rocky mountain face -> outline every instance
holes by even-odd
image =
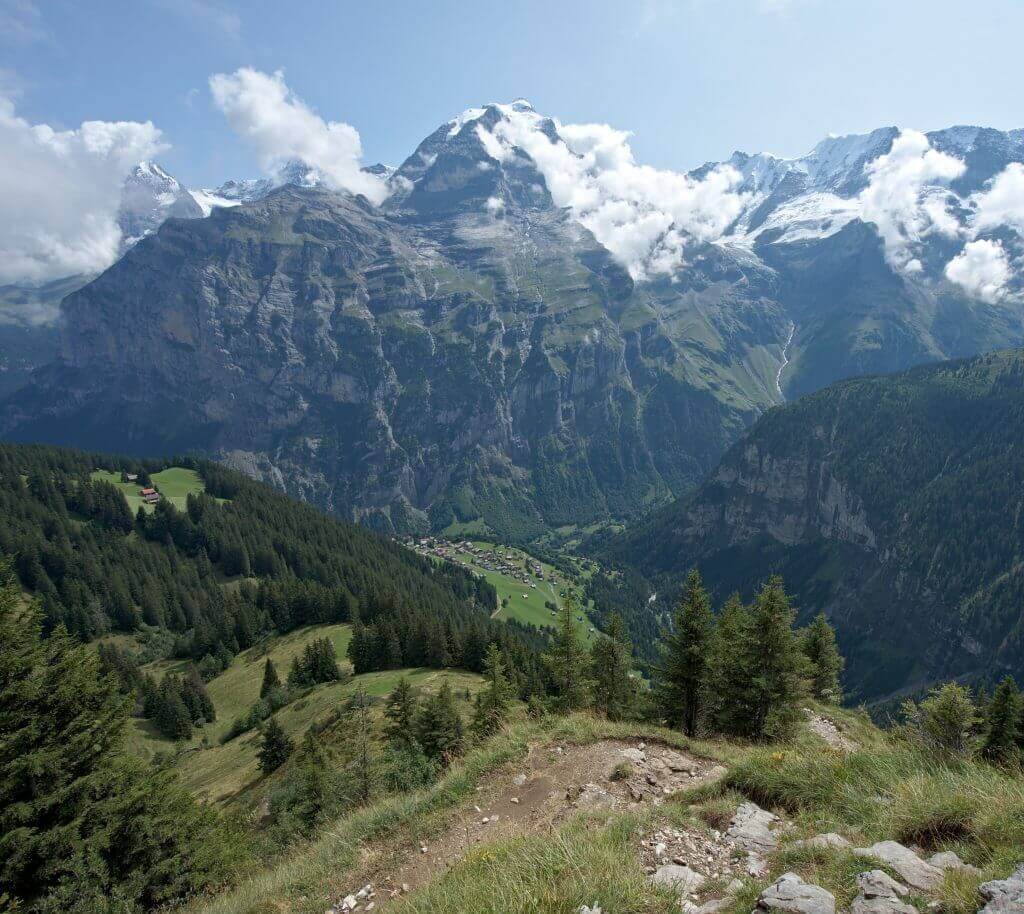
[[[696,224],[662,230],[655,243],[682,253],[669,269],[637,268],[622,240],[628,226],[617,205],[659,225],[656,201],[613,200],[595,216],[566,187],[567,173],[596,195],[612,184],[614,155],[589,159],[579,134],[519,103],[472,109],[432,133],[398,169],[372,168],[391,192],[380,206],[324,186],[300,166],[286,182],[236,182],[217,189],[208,219],[171,218],[95,281],[65,300],[59,355],[5,408],[0,428],[9,435],[148,452],[199,448],[340,513],[398,532],[481,521],[506,538],[532,538],[553,527],[635,516],[691,489],[756,418],[774,404],[852,374],[887,370],[1024,341],[1024,321],[1012,295],[971,294],[943,272],[964,242],[918,221],[910,230],[876,201],[879,168],[904,140],[895,129],[826,141],[801,160],[740,155],[673,180],[698,199],[708,175],[727,176],[731,221],[709,233]],[[911,210],[939,194],[965,233],[977,207],[972,196],[1020,157],[1021,137],[989,131],[948,132],[923,141],[933,155],[943,143],[968,162],[954,179],[948,165],[913,193]]]
[[[854,699],[874,699],[951,676],[997,680],[1003,671],[1024,672],[1024,528],[1020,524],[1024,460],[1018,444],[1024,431],[1024,351],[1014,350],[912,370],[898,375],[843,381],[764,415],[693,494],[659,513],[648,524],[606,546],[606,559],[638,568],[661,596],[648,610],[666,609],[683,574],[697,565],[722,599],[735,589],[748,596],[770,574],[780,573],[806,616],[824,609],[835,626],[848,663],[847,686]]]

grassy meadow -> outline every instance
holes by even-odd
[[[241,795],[258,780],[257,755],[260,739],[257,731],[246,732],[225,743],[220,743],[234,719],[244,714],[258,700],[266,658],[272,659],[283,681],[292,662],[313,639],[328,637],[333,643],[343,670],[351,671],[345,657],[352,630],[349,625],[330,625],[302,629],[269,640],[265,646],[252,648],[237,655],[227,669],[209,682],[207,687],[217,713],[217,720],[198,729],[190,742],[177,744],[161,736],[149,720],[132,719],[128,745],[135,754],[151,758],[159,753],[177,753],[177,767],[186,786],[211,802],[225,802]],[[421,668],[367,673],[342,682],[319,685],[281,709],[274,717],[297,743],[311,724],[332,712],[357,688],[363,688],[371,697],[382,698],[392,691],[401,676],[406,676],[415,688],[433,693],[446,678],[458,695],[477,690],[480,679],[474,674],[457,671],[440,671]],[[168,672],[183,672],[188,661],[156,661],[143,668],[158,679]]]
[[[206,490],[202,479],[196,471],[180,467],[171,467],[151,475],[152,483],[160,491],[161,495],[181,510],[186,509],[186,499],[188,494],[199,494]],[[139,494],[141,487],[138,482],[122,483],[119,473],[96,469],[90,476],[95,480],[102,480],[110,483],[118,488],[124,493],[130,509],[134,515],[141,505],[148,511],[154,510],[154,506],[145,504]]]

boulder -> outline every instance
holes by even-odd
[[[618,802],[616,797],[611,794],[601,786],[593,783],[587,783],[582,789],[576,799],[576,805],[583,808],[606,807],[612,807],[616,806]]]
[[[823,848],[846,849],[852,847],[852,843],[842,835],[830,832],[814,836],[810,838],[796,841],[792,846],[796,848]]]
[[[907,894],[908,889],[881,870],[877,869],[860,873],[857,877],[857,883],[861,893],[868,898],[885,897],[896,898]]]
[[[707,878],[689,866],[672,864],[667,864],[659,867],[650,879],[656,885],[671,889],[680,895],[688,895],[699,890]]]
[[[749,802],[740,805],[731,821],[727,834],[730,839],[747,851],[757,853],[770,853],[777,847],[778,839],[771,829],[771,825],[777,821],[776,816],[753,803]]]
[[[645,763],[646,759],[646,755],[644,751],[637,748],[629,747],[621,750],[621,753],[624,757],[635,764]]]
[[[1024,863],[1020,863],[1013,873],[1005,879],[986,882],[979,886],[979,892],[987,903],[981,910],[980,914],[1024,914]]]
[[[941,883],[944,871],[924,860],[911,850],[895,841],[889,840],[876,843],[866,848],[855,848],[854,853],[859,856],[877,859],[898,873],[909,886],[922,891],[932,891]]]
[[[980,871],[978,868],[966,863],[953,851],[946,851],[934,854],[929,858],[928,862],[933,866],[945,871],[951,869],[967,872],[976,875],[980,875]]]
[[[786,873],[760,894],[755,911],[762,912],[787,912],[787,914],[835,914],[835,898],[830,892],[818,886],[807,883],[795,873]]]

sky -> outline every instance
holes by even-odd
[[[570,123],[606,123],[628,132],[638,161],[683,171],[707,161],[726,159],[734,149],[798,156],[828,134],[858,133],[888,124],[925,130],[966,122],[1007,129],[1024,126],[1019,67],[1024,4],[1017,0],[652,0],[642,2],[519,0],[460,2],[309,0],[233,2],[229,0],[0,0],[0,94],[9,116],[59,132],[78,129],[84,121],[153,123],[159,139],[133,134],[123,144],[128,151],[148,148],[170,172],[190,186],[212,186],[229,178],[259,175],[266,165],[259,141],[211,93],[211,77],[248,67],[280,78],[317,116],[350,130],[365,162],[399,163],[437,126],[469,106],[526,96],[539,111]]]

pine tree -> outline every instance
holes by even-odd
[[[281,685],[280,680],[275,665],[271,659],[267,658],[264,669],[264,673],[259,697],[264,698],[273,690],[280,689]]]
[[[286,762],[294,749],[294,743],[287,735],[275,718],[270,718],[264,726],[260,748],[258,752],[259,766],[261,771],[265,774],[271,773]]]
[[[417,708],[417,702],[407,678],[403,676],[399,680],[395,688],[388,697],[384,713],[386,721],[385,728],[385,734],[389,740],[400,742],[414,741],[414,726]]]
[[[680,727],[689,736],[695,735],[703,720],[706,700],[705,685],[709,647],[714,629],[714,620],[708,596],[697,570],[693,568],[688,575],[680,605],[675,615],[673,630],[666,637],[661,647],[661,661],[656,670],[657,678],[656,700],[670,727]]]
[[[840,676],[844,665],[844,661],[838,649],[834,630],[823,613],[819,613],[803,634],[802,649],[809,662],[809,673],[811,694],[819,700],[833,704],[840,704],[842,700],[842,689],[840,683]]]
[[[750,645],[752,637],[752,620],[750,610],[740,602],[739,594],[732,594],[719,614],[710,646],[706,677],[709,721],[712,730],[731,735],[745,735],[749,732],[752,715],[750,704],[750,676],[748,662],[753,653]]]
[[[364,804],[370,801],[373,790],[374,768],[374,756],[372,730],[371,701],[364,689],[360,686],[356,690],[347,703],[345,709],[347,737],[344,746],[346,761],[346,775],[350,788],[349,792],[355,802]]]
[[[750,653],[746,658],[751,676],[751,718],[749,735],[757,738],[778,739],[789,735],[799,718],[800,704],[805,694],[802,676],[806,664],[793,629],[794,614],[780,577],[774,576],[760,589],[752,611]]]
[[[270,810],[276,825],[288,835],[298,832],[308,837],[316,827],[341,812],[345,800],[343,786],[339,781],[334,759],[318,733],[312,728],[307,732],[291,766],[283,789],[271,795]]]
[[[575,616],[578,610],[573,592],[569,590],[560,609],[557,625],[544,659],[554,691],[553,708],[563,714],[584,708],[587,698],[586,664],[587,655],[578,638]]]
[[[938,753],[948,755],[967,756],[971,754],[973,736],[977,719],[977,711],[969,691],[958,683],[948,682],[932,690],[926,699],[918,705],[911,701],[905,702],[903,708],[911,733],[926,747]]]
[[[155,723],[162,734],[168,738],[177,741],[186,741],[192,738],[193,730],[192,717],[183,699],[180,678],[169,673],[160,685]]]
[[[493,642],[489,647],[485,658],[483,674],[485,682],[485,688],[477,694],[472,725],[474,732],[480,737],[487,737],[500,730],[507,718],[514,691],[507,677],[505,663],[501,650]]]
[[[115,675],[103,674],[98,653],[73,641],[62,629],[42,639],[38,608],[24,605],[7,563],[0,562],[0,886],[27,910],[110,910],[110,900],[116,897],[124,910],[145,910],[168,905],[226,876],[235,858],[213,809],[197,804],[168,771],[151,769],[128,755],[124,747],[130,700],[119,688]]]
[[[463,750],[464,738],[463,722],[456,706],[449,682],[446,678],[437,693],[429,697],[421,704],[417,715],[415,729],[417,739],[427,757],[446,765]]]
[[[593,687],[595,708],[611,720],[619,720],[627,715],[635,699],[635,688],[629,674],[632,660],[631,649],[622,619],[618,614],[613,613],[609,619],[606,632],[596,641],[591,650],[591,676]]]
[[[1019,729],[1024,708],[1024,701],[1014,679],[1008,674],[1001,682],[987,706],[985,718],[985,733],[981,751],[983,756],[993,761],[1002,762],[1009,761],[1017,756],[1018,752]]]

